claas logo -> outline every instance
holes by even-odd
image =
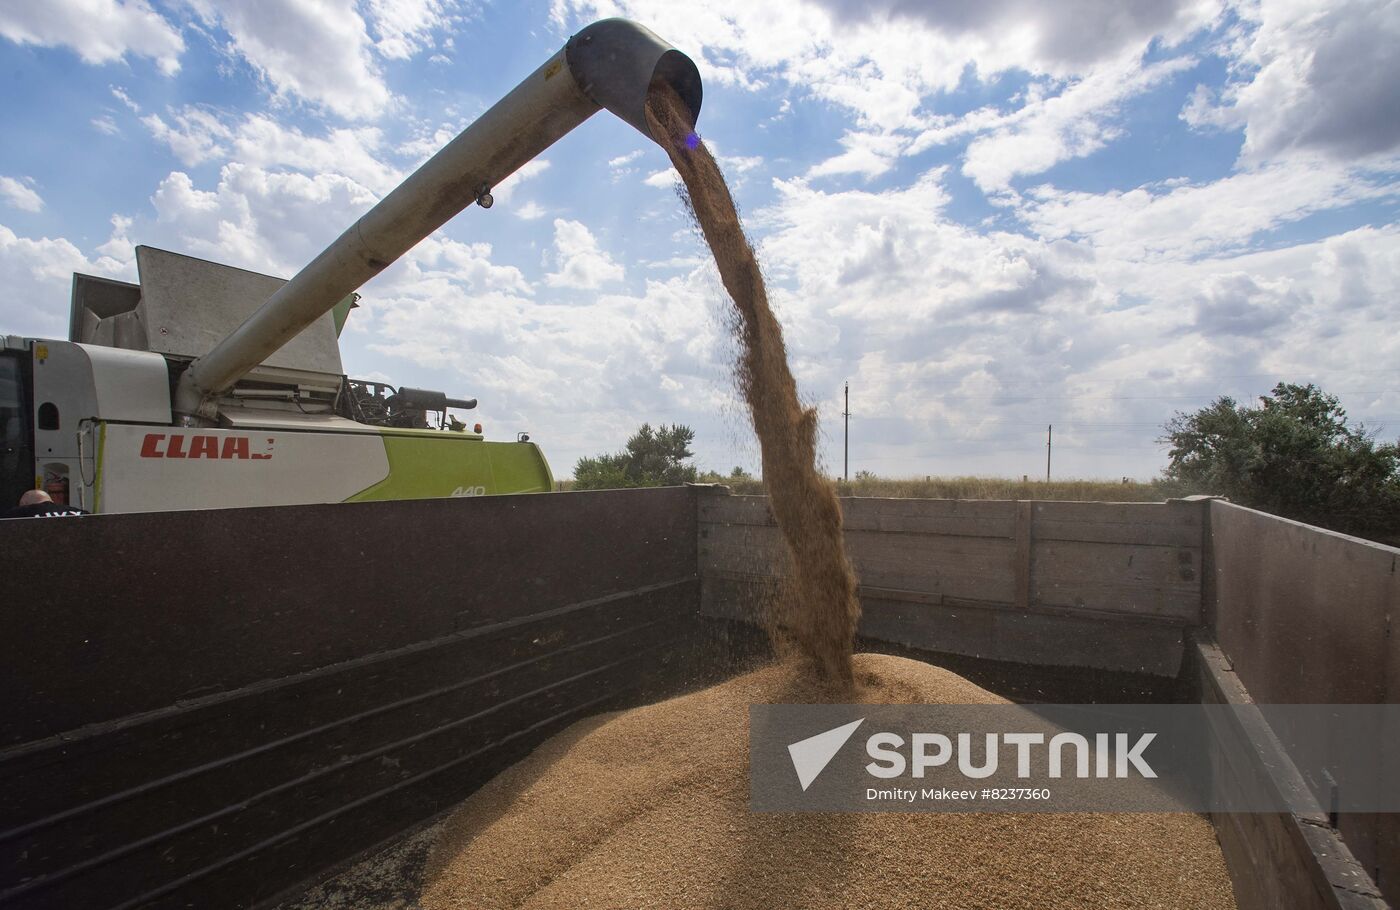
[[[252,451],[253,440],[246,436],[183,435],[175,434],[150,433],[145,435],[140,452],[140,458],[264,460],[271,459],[275,438],[268,436],[261,451]]]

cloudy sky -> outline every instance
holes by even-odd
[[[145,243],[287,277],[590,20],[618,14],[639,20],[697,60],[706,86],[700,130],[719,155],[765,263],[804,397],[821,409],[826,467],[841,471],[841,386],[851,382],[851,469],[890,475],[1043,473],[1046,424],[1054,424],[1056,475],[1149,478],[1166,462],[1157,438],[1163,419],[1225,393],[1248,399],[1281,380],[1317,382],[1388,439],[1400,435],[1400,3],[1194,0],[952,0],[721,0],[524,0],[0,0],[0,63],[6,78],[0,170],[0,332],[65,338],[72,271],[136,280],[133,246]],[[478,397],[488,437],[529,430],[564,477],[579,456],[617,449],[642,421],[690,423],[702,468],[757,467],[756,444],[732,389],[725,299],[702,245],[682,214],[664,154],[615,117],[597,115],[498,190],[492,210],[469,209],[366,287],[342,342],[349,374]]]

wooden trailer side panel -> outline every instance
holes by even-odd
[[[1183,630],[1201,623],[1204,503],[1112,503],[915,500],[843,498],[847,548],[859,580],[863,611],[861,635],[917,648],[1027,663],[1079,666],[1176,676],[1183,654]],[[782,539],[762,496],[727,496],[721,489],[699,499],[699,558],[703,613],[762,622],[764,603],[774,595],[786,570]]]

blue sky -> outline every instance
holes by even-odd
[[[1390,439],[1400,434],[1400,227],[1395,223],[1400,186],[1400,6],[1392,2],[1286,3],[1203,0],[923,3],[906,0],[789,0],[679,4],[655,0],[482,3],[465,0],[0,0],[0,64],[7,76],[0,164],[0,327],[7,333],[63,338],[72,271],[135,279],[134,246],[145,243],[286,277],[592,19],[619,14],[644,23],[698,61],[706,89],[700,131],[719,154],[766,267],[803,396],[821,410],[825,466],[841,470],[841,387],[851,382],[851,468],[889,475],[1043,473],[1045,425],[1054,423],[1056,475],[1149,478],[1166,462],[1156,437],[1165,418],[1225,394],[1247,399],[1281,381],[1315,381]],[[529,430],[564,477],[579,456],[618,449],[641,422],[691,424],[701,467],[757,469],[757,447],[731,383],[726,299],[676,196],[664,154],[615,117],[598,114],[499,189],[495,208],[467,210],[368,285],[341,343],[350,374],[477,397],[489,437]]]

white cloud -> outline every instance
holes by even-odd
[[[454,14],[459,5],[453,0],[368,0],[368,11],[373,30],[377,36],[376,50],[387,59],[408,59],[420,50],[431,47],[431,37],[434,32],[449,27],[455,18]]]
[[[513,213],[518,217],[525,220],[535,220],[546,215],[548,210],[533,201],[529,201],[513,209]]]
[[[156,140],[168,146],[180,161],[190,167],[214,158],[226,156],[228,149],[221,143],[233,134],[212,112],[193,106],[188,106],[170,114],[174,122],[173,126],[169,124],[159,115],[151,114],[141,118],[141,122]]]
[[[279,97],[298,97],[349,119],[373,118],[383,112],[392,98],[371,52],[371,41],[354,0],[287,0],[268,9],[260,0],[188,0],[208,26],[222,28],[230,37],[230,50],[247,61]]]
[[[450,373],[461,394],[480,397],[478,413],[489,434],[503,435],[503,427],[528,429],[545,447],[556,476],[567,476],[578,458],[621,445],[642,420],[669,421],[680,415],[698,414],[702,451],[722,449],[723,430],[718,415],[731,399],[718,322],[712,317],[709,279],[696,271],[661,281],[648,281],[640,294],[573,294],[567,304],[539,303],[515,291],[476,291],[455,277],[437,284],[405,283],[368,293],[363,303],[375,312],[373,352],[390,357],[386,371],[423,363]],[[576,419],[580,412],[589,413],[588,422]],[[459,304],[468,295],[472,305]]]
[[[762,156],[754,155],[747,156],[739,155],[721,155],[712,146],[711,150],[732,191],[737,191],[744,186],[750,177],[756,175],[764,164],[765,160]],[[672,168],[673,180],[679,179]],[[665,185],[674,186],[675,182]]]
[[[753,90],[777,78],[854,112],[864,126],[895,129],[913,118],[923,92],[956,87],[966,55],[952,43],[907,26],[864,23],[853,27],[836,21],[830,12],[807,3],[754,3],[736,0],[706,4],[677,4],[662,0],[629,0],[621,3],[562,0],[554,6],[556,20],[575,25],[605,16],[622,15],[640,21],[693,57],[706,83],[719,82]]]
[[[1191,328],[1206,337],[1221,340],[1237,337],[1258,341],[1269,335],[1294,313],[1303,308],[1307,302],[1285,282],[1264,282],[1246,273],[1238,271],[1209,277],[1204,283],[1193,301]]]
[[[934,136],[965,130],[982,133],[968,145],[962,170],[986,193],[1008,190],[1011,181],[1018,176],[1038,174],[1063,161],[1092,154],[1120,135],[1113,122],[1124,102],[1195,64],[1192,58],[1175,58],[1141,67],[1137,60],[1125,60],[1100,68],[1048,98],[1035,92],[1025,105],[1010,115],[995,117],[979,111],[965,123],[933,132]],[[933,143],[926,136],[912,145],[913,151]]]
[[[516,190],[522,184],[540,175],[550,168],[551,163],[548,159],[536,158],[527,162],[490,190],[495,203],[509,203]]]
[[[1243,119],[1233,109],[1218,105],[1215,91],[1205,84],[1198,84],[1180,113],[1180,118],[1194,129],[1202,131],[1219,128],[1231,128],[1243,125]]]
[[[608,161],[608,166],[615,169],[624,167],[640,158],[643,154],[643,150],[638,149],[631,152],[613,158]]]
[[[32,187],[32,182],[27,179],[21,180],[6,176],[0,176],[0,196],[10,207],[28,212],[37,212],[43,209],[44,205],[43,199]]]
[[[651,187],[663,189],[672,189],[680,184],[680,177],[672,167],[661,170],[655,171],[643,180],[644,184]]]
[[[106,135],[119,135],[121,131],[112,116],[106,114],[93,118],[90,122],[93,128]]]
[[[987,445],[972,440],[1006,432],[1019,421],[1039,420],[1035,405],[1017,402],[1029,380],[1039,389],[1056,389],[1079,364],[1094,363],[1092,317],[1107,296],[1097,283],[1092,261],[1077,247],[1004,232],[985,235],[949,221],[944,213],[948,200],[940,168],[904,187],[882,191],[823,192],[802,181],[778,181],[779,201],[751,220],[767,232],[761,245],[773,295],[782,314],[791,358],[804,395],[825,405],[848,377],[856,386],[864,436],[880,438],[888,449],[878,457],[898,460],[866,466],[888,473],[935,470],[928,459],[930,440],[938,440],[939,470]],[[1014,453],[1003,452],[999,463],[972,470],[1011,473],[1019,464]]]
[[[104,257],[89,259],[67,238],[31,238],[20,236],[6,226],[0,224],[0,281],[7,290],[0,304],[0,320],[6,327],[7,332],[45,337],[67,337],[68,297],[74,272],[112,276],[122,276],[123,264]]]
[[[110,86],[109,89],[112,95],[117,99],[133,113],[138,114],[141,112],[141,107],[129,95],[124,88],[117,86]]]
[[[546,275],[544,280],[549,286],[579,289],[596,289],[607,283],[623,280],[624,269],[599,247],[596,239],[586,226],[576,220],[554,219],[556,271]]]
[[[1120,260],[1180,260],[1244,249],[1259,235],[1318,212],[1366,201],[1400,196],[1400,187],[1387,178],[1368,180],[1345,167],[1320,161],[1294,160],[1201,184],[1143,186],[1126,192],[1088,193],[1045,187],[1033,188],[1019,214],[1037,231],[1048,238],[1086,238],[1097,248]]]
[[[16,43],[71,47],[86,64],[102,64],[116,62],[129,55],[153,59],[164,74],[172,75],[180,69],[179,58],[185,48],[181,33],[144,0],[49,0],[37,2],[22,1],[0,4],[0,35]]]
[[[1027,69],[1059,75],[1088,71],[1094,64],[1120,56],[1125,51],[1135,56],[1156,37],[1170,48],[1218,17],[1222,4],[1209,0],[1158,0],[1142,3],[1106,3],[1099,0],[1065,0],[1051,5],[1035,0],[984,0],[975,4],[922,3],[905,0],[817,0],[818,4],[834,11],[842,22],[865,23],[876,19],[907,26],[921,24],[940,34],[983,44],[993,59],[1010,52],[1022,59]]]
[[[241,164],[229,164],[222,167],[216,188],[200,190],[186,173],[173,172],[163,180],[151,199],[156,215],[155,223],[141,225],[143,242],[264,273],[286,277],[298,271],[367,209],[376,199],[366,188],[343,176],[276,173]]]
[[[706,263],[705,259],[699,256],[679,256],[661,260],[644,262],[645,267],[649,269],[684,269],[688,271],[703,267]]]
[[[869,179],[883,174],[892,168],[909,142],[907,138],[890,133],[847,131],[839,141],[847,151],[812,166],[807,173],[808,178],[845,174],[859,174]]]
[[[777,78],[809,95],[844,108],[855,120],[840,141],[844,150],[810,169],[808,177],[854,174],[869,178],[885,174],[898,159],[946,142],[971,140],[964,172],[988,192],[1003,192],[1015,177],[1042,172],[1062,161],[1090,154],[1121,134],[1115,123],[1123,102],[1196,63],[1191,57],[1175,56],[1145,64],[1148,50],[1169,50],[1217,22],[1222,8],[1218,0],[1183,0],[1146,4],[1067,3],[1046,5],[1026,0],[997,0],[976,4],[924,4],[895,0],[818,0],[777,4],[754,4],[736,0],[703,5],[679,5],[660,0],[559,0],[553,9],[559,21],[582,21],[598,15],[629,15],[673,40],[706,49],[697,61],[705,78],[724,73],[731,84],[756,87]],[[954,92],[968,76],[990,83],[1010,71],[1030,74],[1033,87],[1008,110],[982,109],[958,117],[933,114],[941,94]]]
[[[1153,42],[1170,48],[1214,22],[1222,5],[1216,0],[1185,0],[1145,4],[1106,4],[1094,2],[1049,5],[1023,0],[1007,0],[969,5],[834,0],[759,4],[738,0],[700,4],[677,4],[664,0],[555,0],[552,13],[560,24],[578,24],[602,16],[623,15],[642,21],[695,58],[705,80],[716,77],[733,85],[759,87],[776,78],[852,112],[861,131],[880,132],[917,128],[928,118],[922,107],[931,96],[956,89],[970,68],[978,78],[989,81],[1004,73],[1017,70],[1062,80],[1083,75],[1112,60],[1139,59]]]
[[[637,164],[644,154],[644,150],[638,149],[631,152],[613,158],[608,161],[608,166],[610,170],[610,178],[615,183],[637,172]]]
[[[1239,9],[1253,30],[1228,46],[1227,53],[1238,77],[1215,99],[1208,94],[1193,96],[1182,116],[1195,126],[1244,124],[1246,139],[1241,158],[1247,164],[1259,164],[1292,150],[1323,153],[1342,161],[1397,152],[1400,147],[1400,60],[1394,49],[1400,44],[1400,11],[1384,0],[1347,0],[1325,4],[1290,0],[1263,4],[1243,3]]]
[[[222,167],[216,185],[205,190],[183,171],[170,173],[150,198],[155,218],[114,216],[112,239],[99,250],[115,259],[129,246],[128,234],[139,234],[141,242],[268,274],[291,277],[348,227],[376,200],[373,194],[362,185],[341,175],[325,173],[309,175],[271,171],[241,163],[230,163]],[[401,293],[416,285],[428,290],[454,281],[476,291],[530,295],[532,290],[517,267],[493,264],[490,243],[461,243],[437,232],[418,244],[366,286]]]
[[[779,200],[748,220],[756,230],[801,390],[828,415],[838,412],[841,382],[852,380],[862,440],[860,466],[886,473],[1031,474],[1038,456],[1043,469],[1045,423],[1056,423],[1057,471],[1081,475],[1152,474],[1164,457],[1152,441],[1173,408],[1200,407],[1218,394],[1257,395],[1279,379],[1314,380],[1319,369],[1341,371],[1324,379],[1355,413],[1400,413],[1400,394],[1354,373],[1355,363],[1400,363],[1400,338],[1387,327],[1389,303],[1400,294],[1400,232],[1394,228],[1357,230],[1316,243],[1248,253],[1250,236],[1289,215],[1283,202],[1261,205],[1270,195],[1315,208],[1345,185],[1285,172],[1217,185],[1142,188],[1146,202],[1086,195],[1078,212],[1058,211],[1067,224],[1082,216],[1079,232],[1057,234],[1048,223],[1032,225],[1046,235],[982,232],[948,221],[941,171],[932,171],[908,186],[877,192],[823,192],[804,181],[778,181]],[[1255,380],[1229,380],[1235,374],[1262,374]]]
[[[128,263],[134,263],[135,255],[134,244],[127,234],[133,223],[133,219],[116,213],[111,218],[112,232],[107,242],[101,245],[97,249],[99,253],[115,262]]]
[[[534,292],[520,271],[515,266],[500,266],[491,261],[492,245],[484,242],[462,243],[437,234],[424,240],[404,256],[401,267],[391,272],[375,285],[377,294],[405,294],[422,297],[433,296],[436,290],[451,284],[460,284],[474,293],[498,293],[528,297]]]
[[[721,156],[717,159],[726,174],[745,174],[763,165],[764,161],[763,156]]]
[[[331,129],[321,136],[309,136],[294,127],[287,127],[266,116],[250,115],[240,123],[231,140],[231,158],[242,163],[262,167],[290,167],[312,174],[341,174],[382,195],[396,187],[403,177],[402,172],[387,163],[377,154],[383,150],[383,137],[379,128],[369,127]]]
[[[415,166],[424,162],[438,152],[467,127],[469,122],[442,123],[434,127],[422,123],[415,127],[411,136],[397,146],[396,152],[415,161]]]
[[[766,266],[776,277],[796,281],[796,305],[813,327],[834,316],[848,316],[858,323],[887,324],[892,318],[916,331],[935,317],[995,321],[1008,312],[1034,312],[1077,286],[1078,259],[1036,239],[1008,234],[984,236],[947,220],[942,213],[949,199],[941,181],[945,172],[938,168],[907,187],[876,193],[857,191],[824,193],[801,181],[777,181],[779,201],[752,220],[770,231],[761,244]]]
[[[238,121],[204,108],[188,106],[167,112],[173,125],[154,113],[141,119],[153,137],[167,145],[182,163],[190,167],[211,160],[230,160],[256,168],[290,168],[310,174],[340,174],[382,195],[400,183],[402,173],[379,157],[384,145],[381,131],[376,127],[334,128],[319,136],[309,135],[263,114],[246,114]]]

